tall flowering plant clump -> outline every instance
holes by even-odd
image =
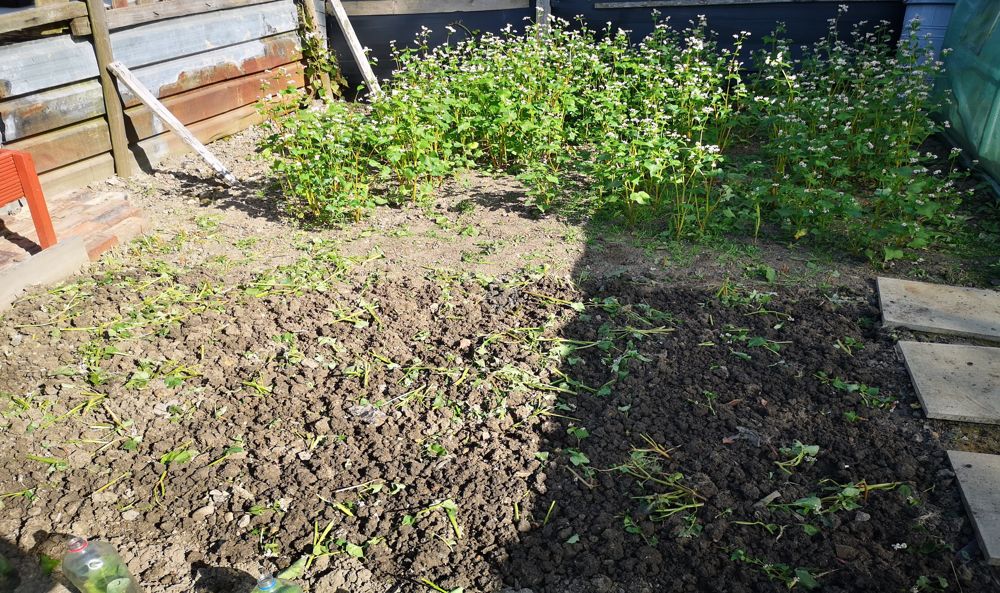
[[[763,182],[752,187],[751,194],[759,209],[770,216],[796,239],[806,237],[837,245],[881,261],[902,257],[904,248],[924,248],[960,221],[954,212],[961,200],[952,166],[932,167],[938,156],[920,150],[925,141],[938,130],[930,115],[937,106],[931,90],[942,65],[920,38],[916,22],[898,44],[887,22],[867,31],[862,21],[845,40],[838,35],[838,19],[832,19],[827,37],[803,51],[801,59],[792,60],[789,44],[778,31],[768,40],[770,48],[758,57],[758,77],[753,82],[754,95],[748,116],[762,141],[760,168]]]
[[[937,129],[929,114],[936,107],[930,88],[941,67],[922,46],[915,27],[899,44],[885,23],[872,30],[860,23],[846,39],[838,35],[838,15],[825,38],[795,57],[781,30],[770,36],[749,80],[740,57],[747,32],[721,44],[702,17],[681,31],[659,18],[651,35],[635,46],[624,31],[608,28],[601,33],[554,18],[544,30],[529,25],[524,32],[507,29],[431,47],[427,29],[411,44],[395,51],[396,74],[364,108],[335,101],[273,120],[262,150],[287,195],[286,208],[300,218],[323,223],[359,219],[377,203],[428,203],[437,187],[459,169],[476,168],[515,175],[525,183],[530,204],[541,211],[567,206],[658,229],[675,237],[700,237],[776,224],[793,237],[840,245],[875,260],[888,260],[936,241],[956,223],[959,198],[952,166],[931,167],[934,157],[919,148]]]
[[[739,52],[747,34],[735,35],[731,47],[721,49],[703,18],[684,31],[677,32],[665,21],[658,22],[653,32],[627,59],[615,62],[617,88],[609,99],[611,117],[605,117],[599,134],[593,138],[595,162],[590,174],[599,182],[600,204],[620,209],[631,224],[642,217],[660,221],[664,229],[676,236],[704,236],[715,229],[717,209],[730,194],[721,181],[723,153],[735,129],[738,106],[747,93],[740,71]]]

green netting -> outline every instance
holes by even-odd
[[[964,149],[973,158],[979,159],[981,169],[991,177],[995,188],[999,188],[1000,174],[1000,3],[996,0],[959,0],[955,6],[943,45],[951,51],[944,58],[946,71],[940,83],[944,89],[951,89],[954,99],[945,114],[951,125],[947,132],[951,140]]]

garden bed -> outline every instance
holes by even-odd
[[[251,185],[240,192],[207,183],[194,166],[173,162],[178,173],[127,182],[137,199],[171,207],[153,235],[133,244],[58,290],[35,290],[3,317],[1,386],[5,448],[0,455],[1,549],[42,592],[59,576],[44,577],[38,561],[57,554],[63,533],[105,538],[116,544],[149,593],[243,591],[264,571],[285,569],[304,556],[315,555],[299,581],[314,591],[686,591],[774,591],[818,585],[823,591],[993,590],[999,574],[983,564],[943,449],[948,446],[1000,453],[995,431],[924,421],[890,333],[881,329],[870,267],[771,244],[729,243],[701,247],[613,234],[530,212],[522,187],[510,178],[467,174],[445,184],[428,210],[379,208],[369,222],[344,229],[305,234],[282,221],[257,194],[261,163],[237,159],[257,137],[253,132],[214,146]],[[962,267],[946,262],[912,273],[962,275]]]

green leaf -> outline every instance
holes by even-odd
[[[629,197],[629,201],[640,205],[644,205],[648,203],[650,199],[650,195],[644,191],[637,192],[632,192]]]
[[[294,563],[284,570],[278,573],[276,576],[281,579],[293,580],[301,577],[304,573],[309,558],[308,554],[301,557]]]
[[[822,508],[822,500],[818,497],[813,496],[801,498],[792,503],[792,506],[797,507],[807,512],[819,513]]]
[[[820,585],[813,575],[807,570],[803,568],[796,568],[794,573],[800,584],[807,589],[815,589],[820,587]]]
[[[197,455],[197,451],[193,449],[179,448],[165,454],[160,458],[160,462],[166,465],[173,463],[182,464],[188,462]]]
[[[52,557],[45,554],[40,554],[39,559],[39,564],[43,574],[47,576],[52,575],[55,569],[60,565],[61,561],[59,558]]]
[[[884,247],[884,261],[887,262],[892,260],[901,259],[906,255],[902,249]]]

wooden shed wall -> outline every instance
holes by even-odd
[[[204,143],[236,132],[261,120],[253,104],[264,94],[289,85],[303,85],[297,8],[292,0],[204,0],[198,13],[187,13],[128,26],[112,26],[110,37],[115,59],[124,63]],[[89,25],[85,20],[73,29],[82,35],[72,35],[64,22],[62,33],[28,41],[0,44],[0,139],[5,147],[31,152],[47,193],[66,191],[114,175],[110,136]],[[127,134],[132,156],[142,166],[154,165],[166,156],[188,150],[123,85],[119,87],[125,110]],[[193,0],[166,0],[157,6],[188,3]],[[134,11],[143,6],[108,10]]]

